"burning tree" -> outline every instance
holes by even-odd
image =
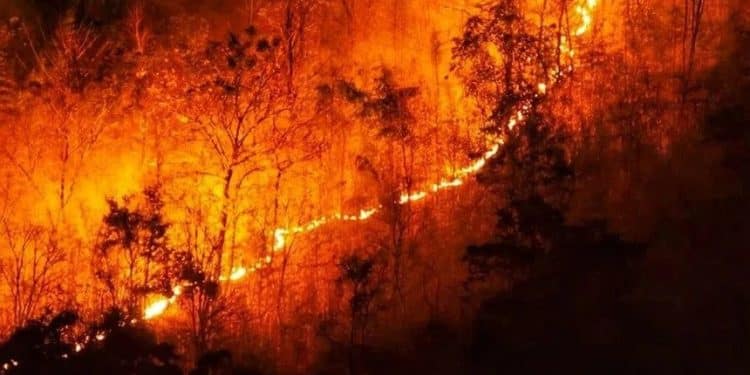
[[[199,48],[186,50],[180,61],[186,73],[186,89],[177,102],[185,104],[180,109],[178,118],[194,147],[186,158],[188,172],[181,175],[207,189],[209,193],[204,195],[196,191],[177,193],[197,200],[182,199],[179,206],[184,218],[177,227],[182,231],[180,240],[191,255],[206,281],[216,283],[234,272],[243,258],[248,259],[267,250],[262,248],[255,252],[238,252],[238,242],[252,243],[248,238],[250,221],[248,215],[254,211],[247,198],[252,194],[248,183],[262,171],[277,169],[276,185],[278,190],[281,173],[293,163],[284,159],[281,151],[290,144],[300,126],[294,108],[294,95],[285,78],[287,61],[282,50],[282,39],[277,37],[264,37],[252,25],[239,33],[230,33],[223,42],[210,41]],[[224,288],[220,294],[218,288],[204,288],[184,299],[197,355],[211,348],[211,339],[221,332],[220,326],[228,320],[220,317],[227,312],[232,288]],[[195,159],[201,160],[196,169]]]
[[[98,237],[95,253],[95,265],[97,277],[104,283],[110,295],[110,305],[127,307],[131,313],[136,312],[140,313],[143,299],[147,293],[166,290],[171,294],[171,283],[175,281],[170,276],[171,259],[174,252],[167,243],[167,230],[169,226],[165,221],[162,214],[163,205],[158,188],[152,187],[144,191],[142,202],[134,202],[133,197],[125,197],[123,205],[108,199],[109,211],[103,220],[103,224]]]
[[[77,178],[81,172],[84,162],[94,147],[105,128],[108,117],[112,111],[112,92],[97,84],[105,80],[111,51],[107,43],[93,28],[77,23],[73,14],[68,14],[66,18],[60,23],[48,45],[41,49],[33,48],[36,70],[32,73],[26,96],[27,104],[41,107],[44,111],[43,121],[47,126],[41,127],[40,132],[47,136],[49,140],[46,147],[55,153],[53,169],[57,176],[57,208],[60,221],[64,221],[66,206],[70,203]],[[34,46],[31,36],[28,36],[29,43]]]
[[[186,93],[191,108],[186,108],[185,120],[197,132],[199,142],[207,146],[210,169],[202,173],[219,180],[220,192],[218,220],[215,233],[211,239],[211,253],[209,261],[215,278],[225,269],[225,257],[232,206],[242,185],[251,175],[260,171],[265,167],[263,158],[275,145],[272,138],[275,129],[284,125],[279,123],[279,116],[285,109],[283,102],[284,89],[280,77],[282,67],[279,49],[280,39],[261,37],[254,27],[249,27],[241,34],[230,34],[225,42],[211,42],[206,50],[194,57],[192,66],[198,81]]]
[[[215,303],[219,293],[218,280],[203,269],[201,259],[188,249],[182,250],[171,245],[168,234],[170,226],[165,220],[162,212],[163,204],[159,187],[155,186],[145,190],[141,197],[125,197],[123,205],[109,199],[110,210],[104,218],[97,243],[95,267],[97,276],[109,293],[111,306],[124,307],[129,314],[148,320],[162,313],[166,307],[181,297],[181,305],[187,307],[190,320],[191,338],[198,354],[208,349],[209,340],[215,332],[217,319],[224,310],[221,303]],[[144,303],[149,295],[158,295],[156,302],[152,302],[144,311]]]
[[[466,23],[462,36],[454,41],[454,62],[452,68],[463,80],[468,94],[476,101],[485,118],[493,122],[497,130],[506,124],[509,118],[518,110],[517,105],[534,98],[538,92],[545,93],[546,87],[566,73],[562,70],[559,51],[569,51],[570,45],[563,46],[562,40],[567,40],[559,28],[555,34],[548,32],[538,32],[533,24],[528,21],[522,3],[516,0],[502,0],[485,8],[482,13],[469,19]]]
[[[374,163],[366,156],[359,156],[356,163],[359,170],[371,177],[378,184],[380,204],[386,209],[387,215],[388,234],[382,242],[382,246],[392,254],[393,278],[393,293],[404,306],[404,280],[405,266],[410,252],[409,234],[412,216],[409,203],[413,192],[417,184],[415,163],[418,145],[417,135],[415,129],[417,122],[414,102],[420,93],[418,87],[412,86],[400,87],[389,69],[382,68],[379,77],[375,78],[373,91],[369,92],[345,82],[339,82],[339,90],[345,99],[354,104],[357,113],[374,131],[376,139],[385,143],[384,161]]]
[[[488,161],[488,168],[479,175],[479,181],[491,187],[498,195],[503,205],[498,212],[497,246],[471,247],[466,257],[473,277],[483,279],[489,270],[513,263],[506,268],[513,270],[523,269],[523,262],[530,256],[548,249],[562,223],[562,210],[569,195],[572,170],[565,145],[566,135],[562,127],[550,118],[544,105],[548,87],[558,83],[570,71],[562,66],[561,53],[567,59],[573,56],[568,36],[562,34],[563,28],[559,26],[557,33],[545,32],[544,21],[537,28],[528,21],[522,4],[514,0],[502,0],[489,7],[479,16],[473,17],[466,23],[463,36],[455,41],[453,67],[463,78],[469,95],[475,100],[487,119],[486,134],[503,141],[495,157]]]

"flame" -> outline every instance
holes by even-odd
[[[148,320],[161,315],[172,304],[176,301],[178,297],[182,295],[185,287],[191,285],[190,283],[184,282],[181,284],[175,285],[172,289],[172,297],[166,297],[162,296],[151,303],[144,309],[143,319]],[[244,275],[244,271],[240,272],[240,270],[244,270],[244,268],[233,270],[233,271],[229,279],[219,278],[223,281],[229,280],[233,281],[241,279]],[[136,322],[135,318],[132,322]]]
[[[457,187],[463,185],[463,181],[459,178],[456,178],[452,180],[442,180],[438,183],[432,185],[431,187],[431,191],[434,192],[438,192],[438,191]]]
[[[149,320],[162,314],[167,308],[171,303],[169,298],[162,298],[152,303],[145,309],[144,314],[144,319]]]
[[[502,136],[490,141],[490,146],[481,157],[465,167],[459,169],[451,179],[445,178],[436,183],[429,185],[429,189],[406,193],[402,193],[396,203],[401,205],[422,200],[432,193],[455,188],[462,186],[467,178],[480,172],[499,151],[504,142]],[[322,216],[299,225],[288,227],[278,227],[273,232],[273,241],[272,248],[273,252],[279,252],[286,248],[289,237],[293,234],[301,234],[311,232],[326,224],[337,221],[366,221],[380,210],[382,206],[360,209],[359,214],[347,214],[338,212],[328,216]],[[576,13],[580,16],[581,23],[573,34],[579,38],[590,31],[593,21],[593,14],[599,0],[583,0],[575,8]],[[229,275],[219,277],[219,281],[230,282],[240,281],[248,275],[272,263],[273,259],[270,254],[256,260],[250,268],[240,267],[233,268]],[[150,304],[144,311],[144,319],[149,320],[162,314],[181,295],[182,287],[177,285],[173,290],[173,296],[169,298],[163,297]],[[563,77],[563,71],[558,67],[554,67],[549,74],[550,84],[541,81],[537,86],[538,95],[546,95],[555,82]],[[528,103],[524,103],[508,121],[507,126],[509,130],[522,123],[531,107]],[[559,50],[573,58],[576,52],[571,46],[567,38],[562,36]],[[177,119],[184,124],[190,120],[181,114]],[[489,51],[491,55],[495,51]]]
[[[286,242],[286,236],[288,232],[288,230],[284,228],[277,228],[274,232],[274,242],[273,249],[274,251],[278,251],[282,250],[285,246]]]
[[[400,195],[399,204],[404,204],[409,202],[413,202],[421,200],[427,196],[427,193],[423,191],[418,191],[410,194],[408,193],[404,193]]]
[[[593,22],[593,12],[597,4],[597,0],[587,0],[584,4],[580,4],[576,6],[575,10],[581,18],[581,23],[576,30],[574,34],[579,37],[588,32]]]
[[[358,215],[358,220],[364,220],[368,219],[378,211],[378,208],[374,208],[370,209],[366,209],[360,210],[359,217]]]

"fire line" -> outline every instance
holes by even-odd
[[[291,236],[311,232],[327,224],[335,222],[358,222],[365,221],[381,210],[382,206],[361,209],[358,214],[335,213],[331,215],[319,217],[300,225],[276,228],[273,232],[272,253],[256,260],[252,265],[234,267],[228,276],[221,276],[218,281],[225,282],[234,282],[242,280],[247,276],[273,263],[273,254],[285,249]],[[452,178],[443,179],[428,186],[423,190],[402,193],[396,203],[402,205],[423,200],[428,196],[446,190],[454,189],[464,184],[468,178],[478,173],[486,166],[487,162],[497,154],[504,141],[500,137],[493,140],[488,150],[478,159],[469,165],[458,170]],[[593,14],[598,4],[598,0],[584,0],[574,8],[580,19],[581,23],[575,31],[574,36],[581,37],[591,30],[593,22]],[[173,295],[169,297],[162,297],[152,302],[144,310],[143,319],[150,320],[163,314],[169,306],[176,302],[182,292],[183,286],[178,285],[173,288]],[[523,122],[530,108],[529,104],[523,104],[508,121],[507,126],[511,129]],[[557,81],[553,78],[551,83],[540,82],[537,87],[537,96],[546,96]],[[574,54],[573,47],[566,42],[561,44],[560,48],[572,58]]]

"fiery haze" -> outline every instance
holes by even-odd
[[[612,149],[625,149],[633,138],[653,137],[660,153],[674,144],[694,88],[690,83],[716,62],[696,47],[702,8],[685,15],[683,30],[663,34],[641,31],[643,23],[678,24],[673,8],[661,2],[585,0],[472,1],[226,0],[209,7],[200,2],[156,0],[116,2],[74,2],[78,6],[45,7],[19,3],[0,7],[9,20],[0,31],[0,161],[0,246],[4,296],[14,307],[0,313],[6,331],[49,310],[75,309],[92,321],[111,306],[121,307],[130,325],[146,324],[193,358],[217,346],[253,341],[251,350],[289,359],[291,371],[301,371],[314,362],[323,337],[348,337],[350,344],[372,337],[383,339],[414,322],[464,320],[467,267],[463,249],[496,236],[497,205],[515,203],[480,181],[519,176],[498,174],[491,161],[525,148],[516,143],[506,152],[507,141],[544,113],[565,132],[565,163],[584,164],[577,151],[598,147],[589,135],[617,119],[633,127],[605,134],[619,140]],[[568,219],[614,216],[612,226],[636,239],[646,237],[616,212],[631,203],[626,184],[590,194],[607,203],[606,213],[572,209]],[[633,106],[667,97],[681,97],[679,114],[649,117],[649,126],[603,115],[603,108]],[[106,338],[104,331],[75,338],[75,353]],[[651,77],[669,77],[678,70],[686,79],[664,79],[651,88]],[[607,71],[621,65],[640,80]],[[575,207],[586,207],[588,195],[574,194]],[[390,310],[375,302],[375,296],[399,306]],[[706,17],[719,21],[729,16],[717,10]],[[369,325],[373,316],[387,310],[380,323]],[[720,38],[705,38],[706,45],[720,45]],[[493,286],[502,290],[511,284],[503,279]],[[342,325],[334,318],[345,315],[351,319]],[[626,87],[648,85],[637,93]]]

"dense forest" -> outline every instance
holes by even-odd
[[[0,301],[0,374],[270,374],[749,373],[750,367],[750,254],[746,236],[750,227],[750,6],[739,0],[0,0]]]

